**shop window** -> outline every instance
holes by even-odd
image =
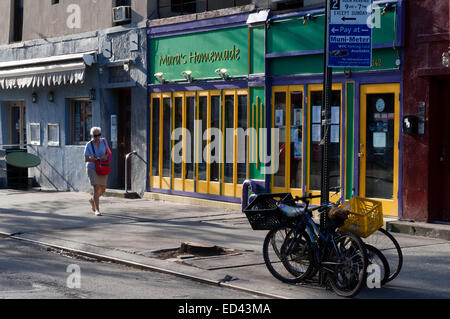
[[[303,92],[303,86],[285,86],[281,87],[275,87],[273,97],[274,104],[273,111],[273,127],[279,130],[279,143],[277,148],[279,159],[279,166],[278,170],[273,173],[273,186],[277,192],[283,192],[288,191],[292,192],[296,195],[301,195],[303,187],[303,101],[304,97]]]
[[[185,154],[187,154],[186,158],[186,172],[185,179],[194,180],[194,152],[192,152],[192,148],[194,147],[195,143],[195,134],[194,136],[195,128],[195,116],[196,112],[195,107],[196,105],[194,96],[190,96],[186,98],[186,131],[191,132],[190,137],[190,142],[191,150]]]
[[[162,146],[163,154],[163,177],[171,177],[171,162],[172,164],[171,157],[171,135],[172,131],[171,120],[171,102],[170,98],[163,98],[163,142]]]
[[[220,124],[220,96],[211,96],[211,117],[210,128],[216,128],[220,129],[221,125]],[[217,161],[213,161],[210,165],[211,165],[210,170],[210,181],[217,182],[219,181],[220,169],[220,165]],[[211,156],[215,158],[220,157],[220,149],[215,149],[211,151]],[[216,142],[216,136],[211,137],[211,143]]]
[[[224,183],[234,184],[234,171],[233,173],[234,165],[234,140],[229,140],[225,129],[224,139],[225,143],[226,161],[224,165]],[[234,95],[226,95],[225,98],[225,128],[234,128]]]
[[[184,128],[183,127],[183,97],[175,97],[174,102],[174,128],[175,130]],[[183,167],[182,163],[178,162],[177,162],[175,163],[174,164],[174,178],[177,179],[182,179],[182,167]]]
[[[310,91],[311,118],[310,151],[310,190],[321,190],[321,180],[322,159],[321,142],[324,137],[323,135],[321,122],[322,116],[322,91]],[[330,187],[335,187],[340,185],[340,137],[341,97],[341,91],[334,90],[332,93],[331,106],[331,122],[330,131],[328,132],[330,139],[329,160],[330,178],[329,183]]]
[[[152,144],[152,172],[152,176],[159,176],[159,150],[160,142],[159,144],[160,138],[159,140],[160,132],[160,98],[153,98],[152,101]]]
[[[171,189],[179,191],[194,192],[228,196],[241,196],[239,187],[248,177],[248,161],[247,157],[249,144],[248,135],[248,94],[246,90],[228,90],[221,96],[219,91],[179,92],[173,94],[167,93],[156,93],[152,95],[151,104],[151,154],[152,158],[150,184],[152,188]],[[221,193],[221,184],[226,185]],[[178,131],[172,134],[172,128]],[[183,161],[178,161],[181,154]]]
[[[75,145],[81,145],[85,144],[91,140],[90,134],[90,130],[92,127],[92,102],[85,100],[71,100],[70,103],[70,144]]]

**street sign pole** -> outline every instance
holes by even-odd
[[[330,189],[329,181],[330,169],[328,164],[329,160],[330,138],[330,124],[332,85],[332,68],[329,67],[329,29],[330,7],[330,0],[326,0],[325,21],[326,24],[325,29],[325,40],[324,63],[324,83],[322,105],[322,136],[323,138],[321,142],[322,163],[321,178],[322,183],[321,186],[321,204],[323,205],[329,203],[329,187]],[[320,220],[321,231],[325,231],[328,222],[328,218],[327,214],[322,214]]]
[[[372,65],[372,25],[371,21],[372,5],[372,0],[326,0],[325,23],[324,82],[322,106],[322,134],[321,149],[322,153],[321,190],[321,205],[329,204],[330,180],[329,156],[331,137],[331,110],[333,67],[342,68],[370,68]],[[324,213],[321,217],[321,229],[325,230],[329,221],[327,216]]]

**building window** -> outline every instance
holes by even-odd
[[[48,145],[51,146],[59,146],[60,144],[60,137],[59,124],[48,124]]]
[[[131,6],[131,0],[116,0],[115,3],[115,7],[124,6]]]
[[[13,31],[13,41],[16,42],[20,42],[22,41],[23,33],[23,17],[24,1],[22,0],[14,0],[13,5],[14,13],[13,18],[14,16],[13,22],[14,20]]]
[[[70,135],[71,137],[70,144],[75,145],[82,145],[90,141],[90,130],[92,127],[92,103],[87,100],[72,100],[70,103]]]
[[[30,123],[30,144],[33,145],[39,146],[41,145],[40,130],[40,124],[38,123]]]
[[[184,14],[195,13],[196,11],[196,1],[194,0],[171,0],[171,8],[172,12],[174,12]]]
[[[160,0],[158,3],[158,12],[159,18],[164,18],[169,17],[203,12],[222,9],[242,6],[247,5],[252,3],[252,0]]]

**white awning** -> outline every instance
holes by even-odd
[[[92,65],[96,60],[95,52],[85,53],[75,54],[38,59],[34,59],[0,63],[0,89],[15,89],[45,87],[70,84],[84,83],[86,67]]]

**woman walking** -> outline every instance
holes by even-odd
[[[92,210],[96,216],[102,216],[100,209],[100,197],[105,193],[108,179],[108,175],[98,175],[96,171],[95,164],[96,161],[104,162],[108,160],[109,155],[108,151],[108,147],[106,139],[101,139],[102,134],[101,132],[101,128],[97,127],[93,127],[90,132],[92,140],[86,145],[85,152],[85,160],[87,168],[87,174],[89,178],[91,185],[93,188],[93,197],[89,201],[92,207]]]

